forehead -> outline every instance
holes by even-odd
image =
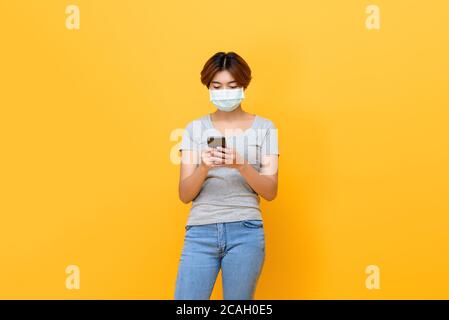
[[[225,70],[221,70],[223,71],[218,71],[214,76],[212,80],[212,82],[217,82],[226,84],[227,83],[235,81],[234,77],[232,75],[229,71]]]

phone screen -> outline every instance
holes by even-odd
[[[212,148],[216,148],[216,147],[220,146],[224,148],[226,148],[226,144],[225,137],[221,137],[223,136],[219,137],[208,137],[207,140],[208,146]]]

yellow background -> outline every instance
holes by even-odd
[[[179,140],[171,141],[170,134],[200,116],[215,110],[198,78],[204,62],[217,51],[237,51],[251,66],[254,77],[242,106],[246,110],[271,119],[279,128],[280,158],[279,193],[274,202],[262,202],[267,242],[267,257],[256,294],[257,299],[332,299],[449,298],[449,85],[448,0],[415,1],[295,1],[149,1],[63,0],[0,2],[0,106],[1,162],[0,171],[0,298],[103,298],[172,299],[189,206],[182,204],[177,195],[179,168],[169,157]],[[65,7],[70,4],[80,5],[81,30],[67,30]],[[380,5],[381,30],[367,30],[365,7],[370,4]],[[81,290],[67,290],[65,267],[74,264],[81,268]],[[372,264],[380,266],[380,290],[368,290],[365,286],[365,267]],[[221,299],[220,278],[211,298]]]

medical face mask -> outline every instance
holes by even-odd
[[[210,100],[219,110],[228,112],[232,111],[238,107],[241,102],[244,98],[244,92],[243,87],[232,89],[209,89],[210,95]]]

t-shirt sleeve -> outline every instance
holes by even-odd
[[[278,136],[278,130],[277,128],[272,121],[268,121],[268,124],[266,128],[265,127],[266,132],[261,146],[261,154],[264,155],[279,155]]]
[[[193,129],[193,122],[189,122],[183,132],[182,139],[179,149],[179,151],[184,150],[192,150],[196,151],[199,149],[198,142],[194,140]]]

